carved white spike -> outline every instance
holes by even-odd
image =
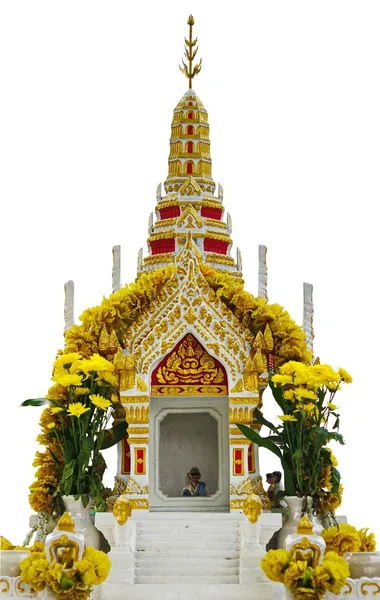
[[[143,261],[143,248],[140,248],[138,252],[137,265],[137,273],[140,273],[142,269]]]
[[[218,185],[218,198],[220,202],[223,202],[224,192],[223,187],[219,182]]]
[[[303,284],[303,329],[305,333],[306,337],[307,346],[309,350],[313,355],[313,342],[314,338],[313,319],[314,315],[313,298],[313,285],[305,282]]]
[[[162,185],[163,184],[159,183],[156,189],[156,199],[158,203],[161,200],[162,196]]]
[[[148,225],[148,234],[150,235],[153,231],[153,212],[151,212],[149,216]]]
[[[113,259],[112,278],[112,292],[115,292],[120,289],[121,285],[121,249],[120,244],[112,248]]]
[[[268,275],[267,270],[266,257],[267,251],[267,247],[263,245],[259,245],[259,264],[258,287],[258,295],[268,298],[267,287],[267,277]]]
[[[230,213],[227,213],[227,225],[228,233],[231,233],[232,231],[232,219]]]
[[[241,252],[239,248],[237,248],[236,251],[236,256],[237,270],[240,272],[242,272],[242,257]]]
[[[71,328],[74,323],[74,281],[70,280],[64,284],[65,299],[64,306],[64,311],[65,331]]]

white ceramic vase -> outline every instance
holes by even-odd
[[[71,515],[74,521],[76,533],[83,534],[86,547],[87,546],[91,546],[99,550],[101,546],[101,534],[97,528],[94,525],[91,519],[90,512],[90,502],[85,508],[80,497],[76,500],[73,496],[63,496],[62,499],[64,503],[66,511]]]
[[[0,550],[0,574],[6,576],[12,577],[16,577],[20,575],[20,565],[21,561],[28,557],[30,553],[29,551],[7,550]]]
[[[323,530],[323,527],[316,517],[313,515],[311,510],[312,498],[308,496],[306,510],[303,510],[305,502],[305,498],[301,498],[296,496],[284,497],[284,500],[288,506],[289,512],[287,517],[282,527],[278,532],[277,537],[277,547],[281,549],[283,548],[284,542],[287,535],[295,533],[299,521],[306,512],[313,525],[313,530],[316,535],[320,535]]]
[[[345,553],[344,558],[348,563],[350,571],[350,577],[353,579],[358,579],[362,577],[373,578],[380,578],[380,552],[353,552],[349,553]]]

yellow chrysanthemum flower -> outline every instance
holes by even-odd
[[[330,527],[322,532],[322,536],[326,543],[326,550],[335,552],[341,556],[346,552],[359,552],[361,547],[361,541],[359,533],[356,528],[348,524],[341,524],[337,527]]]
[[[75,561],[74,566],[79,573],[82,581],[85,585],[91,587],[96,583],[97,578],[95,573],[95,569],[93,564],[90,560],[86,559]]]
[[[63,353],[57,357],[54,363],[54,371],[61,371],[69,369],[76,363],[80,362],[82,360],[82,356],[76,352],[69,353]]]
[[[82,396],[87,395],[90,391],[90,389],[86,387],[82,387],[78,388],[75,388],[74,391],[74,395],[77,396]]]
[[[92,403],[99,408],[103,410],[106,410],[111,404],[110,400],[107,399],[100,395],[90,395],[89,397]]]
[[[345,369],[341,368],[338,369],[338,370],[341,380],[346,383],[352,383],[352,377]]]
[[[330,402],[327,404],[327,408],[332,411],[336,410],[337,408],[338,410],[338,406]]]
[[[69,405],[67,414],[70,416],[75,416],[79,418],[81,415],[90,410],[90,408],[86,406],[79,402],[74,402],[76,403],[72,403]]]
[[[306,561],[295,561],[290,563],[289,567],[286,569],[283,582],[287,588],[293,591],[297,589],[303,581],[305,575],[305,571],[309,568]]]
[[[330,551],[325,554],[324,559],[322,563],[322,568],[328,573],[329,577],[329,581],[327,587],[328,591],[334,594],[339,594],[346,581],[347,577],[349,577],[349,568],[347,562],[340,556],[334,552]]]
[[[294,390],[290,389],[289,390],[285,390],[283,395],[286,400],[294,401],[295,397]]]
[[[63,411],[64,409],[63,407],[59,407],[53,406],[51,407],[50,408],[50,412],[53,414],[57,414]]]
[[[33,587],[36,591],[42,591],[46,586],[46,577],[49,567],[49,563],[45,556],[45,553],[32,553],[20,563],[21,579]]]
[[[375,537],[373,533],[368,533],[368,528],[363,528],[358,531],[360,537],[361,545],[360,551],[363,552],[374,552],[376,549],[376,542]]]
[[[47,428],[51,430],[54,429],[55,429],[56,425],[56,423],[52,422],[48,424],[47,427]]]
[[[111,562],[108,556],[104,552],[94,549],[93,547],[87,546],[83,556],[83,560],[90,562],[93,566],[95,577],[93,584],[97,585],[103,583],[107,577],[109,573],[111,566]]]
[[[318,398],[317,394],[314,391],[303,388],[295,388],[294,391],[295,395],[298,400],[301,399],[305,400],[308,399],[313,400],[317,400]]]
[[[81,376],[77,374],[71,374],[67,373],[69,374],[59,374],[54,376],[53,379],[55,382],[63,386],[67,387],[71,385],[77,386],[81,386],[82,384],[82,376]]]
[[[98,375],[98,381],[101,380],[110,384],[114,386],[118,386],[119,380],[118,376],[110,372],[105,371],[101,371]]]
[[[284,574],[289,564],[289,559],[290,557],[289,552],[281,549],[276,550],[270,550],[262,559],[260,563],[261,568],[264,572],[267,577],[272,581],[283,582],[284,578]]]
[[[99,355],[100,354],[94,353],[89,359],[83,360],[81,366],[81,370],[85,373],[104,371],[113,372],[114,370],[114,365],[104,358]]]
[[[275,386],[281,385],[281,386],[294,383],[293,382],[293,377],[289,375],[284,375],[278,374],[274,375],[273,375],[271,379]]]
[[[281,415],[283,416],[278,416],[279,419],[284,422],[296,422],[297,420],[298,419],[294,416],[290,415]]]

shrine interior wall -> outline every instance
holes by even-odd
[[[182,489],[189,483],[187,474],[193,466],[197,466],[201,473],[201,480],[205,482],[210,495],[216,492],[218,485],[218,472],[219,468],[218,455],[218,434],[216,421],[208,412],[199,412],[195,413],[176,413],[166,415],[160,424],[160,455],[159,475],[161,491],[168,497],[178,497]]]

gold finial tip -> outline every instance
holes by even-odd
[[[58,530],[63,531],[69,532],[73,532],[75,531],[74,522],[72,518],[69,513],[65,512],[61,517],[58,522],[57,527]]]
[[[299,520],[297,528],[296,533],[303,534],[309,534],[309,535],[313,534],[313,527],[312,523],[306,514]]]
[[[192,15],[189,15],[189,17],[187,23],[189,25],[194,25],[194,19]]]

